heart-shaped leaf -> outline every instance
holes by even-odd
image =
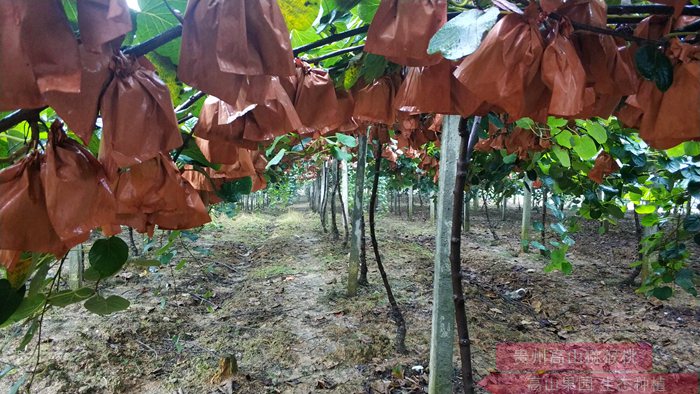
[[[84,307],[91,312],[100,315],[106,315],[125,310],[129,307],[130,303],[129,301],[122,297],[114,295],[105,298],[98,294],[90,298],[84,303]]]
[[[305,30],[311,26],[318,15],[321,3],[317,0],[281,0],[278,3],[286,23],[289,30]]]
[[[484,37],[485,33],[493,27],[499,14],[499,10],[495,7],[490,7],[484,11],[476,9],[467,10],[443,25],[430,40],[428,50],[429,54],[441,53],[444,58],[451,60],[456,60],[469,55],[476,51],[479,47]]]
[[[588,160],[594,157],[598,150],[594,141],[587,134],[579,138],[574,137],[575,141],[573,148],[582,160]]]
[[[80,302],[89,298],[95,294],[94,289],[85,287],[75,290],[65,290],[58,292],[50,297],[48,300],[49,304],[60,307],[65,307],[65,306]]]
[[[89,254],[89,259],[91,267],[99,274],[101,278],[106,278],[118,272],[126,262],[128,258],[128,245],[121,239],[117,237],[112,237],[105,239],[100,239],[95,242],[91,248]]]

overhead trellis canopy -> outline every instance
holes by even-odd
[[[25,120],[36,130],[44,110],[50,106],[76,136],[89,146],[99,114],[99,160],[117,188],[122,169],[163,158],[162,153],[173,152],[171,158],[199,158],[185,163],[188,170],[203,170],[206,176],[185,177],[210,202],[223,181],[249,176],[256,178],[255,188],[264,187],[264,157],[260,149],[290,131],[311,139],[331,132],[362,133],[369,127],[373,138],[388,141],[388,129],[396,129],[401,145],[415,149],[439,136],[441,115],[456,114],[463,116],[496,114],[508,125],[523,117],[544,123],[549,115],[572,119],[618,115],[627,126],[639,128],[642,137],[653,146],[664,148],[699,137],[700,122],[677,123],[676,111],[697,114],[700,110],[692,98],[700,96],[694,70],[699,66],[695,42],[700,8],[679,2],[673,4],[608,6],[596,0],[543,1],[522,6],[499,0],[487,9],[444,1],[382,1],[376,9],[358,1],[327,9],[315,2],[273,1],[188,2],[186,10],[175,10],[185,2],[166,2],[163,17],[172,21],[151,37],[143,35],[153,27],[146,17],[155,7],[132,16],[124,0],[103,0],[84,3],[67,0],[30,3],[14,0],[3,3],[0,18],[19,20],[19,24],[2,24],[3,59],[26,59],[15,63],[0,61],[3,90],[0,109],[19,109],[0,120],[0,131],[8,131]],[[113,224],[134,224],[122,217],[118,203]],[[148,219],[134,228],[151,232],[154,222]],[[55,26],[51,33],[36,27],[40,26]],[[248,169],[235,172],[219,165]],[[344,31],[338,31],[338,20],[343,20]],[[178,125],[186,125],[182,137]],[[320,27],[310,27],[316,18]]]

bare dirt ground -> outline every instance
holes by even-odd
[[[41,357],[32,391],[40,393],[418,393],[426,390],[431,315],[434,230],[423,209],[412,221],[387,213],[378,218],[378,238],[391,282],[408,324],[407,355],[397,355],[393,348],[394,328],[372,254],[368,253],[370,286],[362,287],[359,296],[349,300],[345,295],[347,251],[322,230],[317,216],[300,204],[282,212],[240,214],[232,219],[221,217],[198,233],[198,240],[182,240],[173,266],[151,271],[131,266],[104,286],[106,293],[119,294],[132,301],[128,311],[106,317],[93,316],[79,305],[51,311],[45,318]],[[575,237],[577,243],[571,253],[575,273],[569,276],[541,271],[546,262],[536,253],[518,254],[519,212],[512,210],[505,221],[492,217],[500,241],[493,241],[481,213],[473,213],[472,231],[463,238],[463,260],[476,374],[479,379],[495,369],[495,346],[502,342],[613,342],[646,341],[653,345],[653,359],[656,372],[700,372],[700,307],[697,300],[680,291],[668,302],[653,301],[617,285],[627,274],[636,253],[632,222],[624,222],[599,236],[596,224],[588,224]],[[34,352],[15,352],[25,327],[15,326],[0,332],[0,371],[7,371],[0,381],[1,393],[32,370]],[[513,301],[506,294],[521,288],[527,292],[521,300]],[[230,376],[227,367],[235,358],[239,372]],[[183,258],[188,262],[180,270],[173,267]]]

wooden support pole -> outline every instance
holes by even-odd
[[[432,322],[431,327],[429,393],[434,394],[452,393],[454,338],[455,324],[449,255],[450,242],[453,212],[453,193],[456,176],[456,165],[459,152],[458,116],[446,116],[441,138],[439,186],[436,202],[436,213],[437,225],[434,267],[434,280]]]
[[[348,268],[348,277],[347,290],[348,296],[354,296],[357,294],[358,282],[358,277],[360,266],[360,256],[363,238],[362,233],[363,205],[364,182],[367,152],[367,135],[366,133],[358,138],[359,142],[357,162],[354,202],[352,214],[352,226],[350,248],[350,258]]]

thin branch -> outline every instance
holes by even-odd
[[[182,147],[178,148],[178,149],[173,157],[173,162],[176,162],[190,141],[193,137],[194,131],[194,127],[186,136],[183,141]]]
[[[589,31],[594,33],[622,38],[623,39],[641,44],[649,44],[658,46],[662,46],[665,44],[661,41],[648,39],[636,36],[630,35],[606,28],[598,27],[571,21],[571,25],[577,30]],[[558,21],[562,19],[561,15],[554,13],[550,13],[548,16],[553,19]]]
[[[54,290],[54,286],[60,281],[60,277],[63,265],[68,255],[66,254],[61,260],[57,270],[57,272],[49,288],[49,290],[45,299],[43,307],[41,314],[39,318],[39,323],[37,339],[37,347],[35,363],[29,383],[27,385],[27,392],[31,392],[31,387],[33,383],[36,374],[36,370],[40,361],[41,347],[41,343],[43,323],[44,316],[48,309],[49,305],[49,300]],[[58,289],[58,284],[55,288]]]
[[[369,210],[369,221],[371,242],[376,262],[378,267],[391,309],[392,317],[397,327],[396,334],[396,341],[395,345],[398,353],[402,354],[406,353],[405,341],[406,333],[406,325],[405,320],[398,304],[395,298],[382,262],[375,231],[375,215],[377,207],[377,195],[381,166],[383,143],[377,140],[375,155],[375,162],[374,173]]]
[[[136,57],[141,57],[180,37],[183,29],[181,25],[177,25],[144,42],[134,46],[124,49],[123,52],[126,55],[130,55]]]
[[[607,18],[607,23],[610,24],[637,24],[641,22],[642,20],[646,18],[646,16],[613,16]]]
[[[0,132],[4,132],[10,129],[16,125],[22,122],[31,120],[36,118],[44,109],[48,108],[46,105],[45,107],[34,109],[24,109],[15,111],[9,115],[4,118],[0,120]]]
[[[357,51],[363,50],[364,44],[356,46],[345,48],[332,52],[323,55],[318,57],[306,60],[309,63],[318,63],[321,61],[348,53],[352,52]]]
[[[301,46],[292,50],[295,57],[300,54],[323,46],[329,44],[351,37],[367,32],[369,28],[369,24],[358,28],[352,29],[341,33],[335,34],[314,42]]]
[[[204,92],[198,91],[200,92],[195,93],[177,107],[175,108],[175,112],[178,113],[183,111],[191,107],[192,106],[203,97],[206,95]]]
[[[645,14],[668,15],[674,15],[674,7],[662,5],[609,5],[607,8],[607,14],[610,15]],[[681,15],[700,16],[700,7],[694,6],[685,6]]]

